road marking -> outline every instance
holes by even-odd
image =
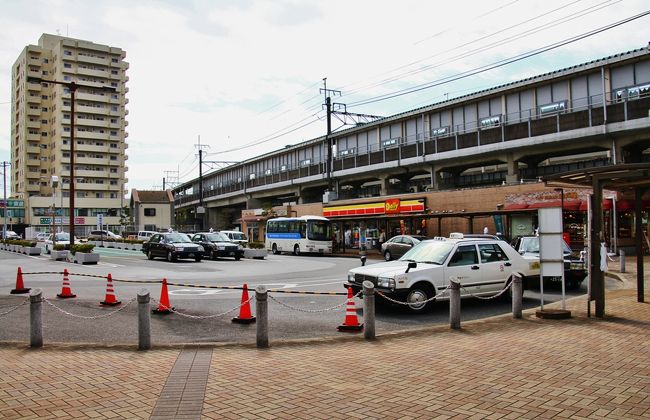
[[[195,288],[197,289],[190,288],[185,289],[181,289],[169,290],[168,294],[172,295],[185,296],[194,296],[211,295],[215,295],[221,293],[225,291],[224,289],[203,289]]]

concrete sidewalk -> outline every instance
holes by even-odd
[[[162,348],[140,353],[132,348],[96,348],[49,346],[34,351],[25,346],[0,346],[0,418],[233,418],[307,418],[311,419],[354,418],[400,419],[461,418],[594,418],[633,419],[650,418],[650,303],[637,303],[635,290],[629,288],[607,292],[605,319],[588,318],[585,296],[566,303],[574,318],[561,321],[539,319],[529,310],[520,321],[504,316],[462,324],[460,332],[441,326],[382,336],[370,343],[357,336],[307,343],[275,344],[265,351],[242,346]],[[629,258],[627,274],[618,274],[628,287],[634,287],[633,259]]]

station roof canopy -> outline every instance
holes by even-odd
[[[636,188],[650,188],[650,163],[633,163],[631,164],[619,164],[590,168],[586,168],[574,171],[555,174],[543,177],[547,186],[556,187],[593,187],[593,180],[598,180],[602,188],[621,192],[628,191],[632,191]]]

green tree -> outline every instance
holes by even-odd
[[[129,227],[134,225],[134,219],[128,206],[124,206],[121,210],[120,215],[120,225],[125,227]]]

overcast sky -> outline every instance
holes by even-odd
[[[320,89],[326,76],[328,88],[343,92],[334,101],[347,104],[350,112],[387,116],[463,94],[648,45],[650,38],[650,17],[645,17],[521,61],[456,81],[387,100],[360,105],[362,101],[436,81],[578,36],[646,11],[650,4],[642,0],[515,1],[511,0],[434,2],[430,1],[337,0],[317,1],[272,0],[102,1],[30,1],[0,0],[0,160],[10,160],[10,133],[11,67],[25,46],[37,43],[41,33],[57,34],[122,48],[130,65],[128,73],[128,188],[148,189],[161,186],[163,176],[174,177],[178,171],[182,182],[198,176],[197,139],[209,146],[207,161],[239,161],[325,134],[326,126]]]

